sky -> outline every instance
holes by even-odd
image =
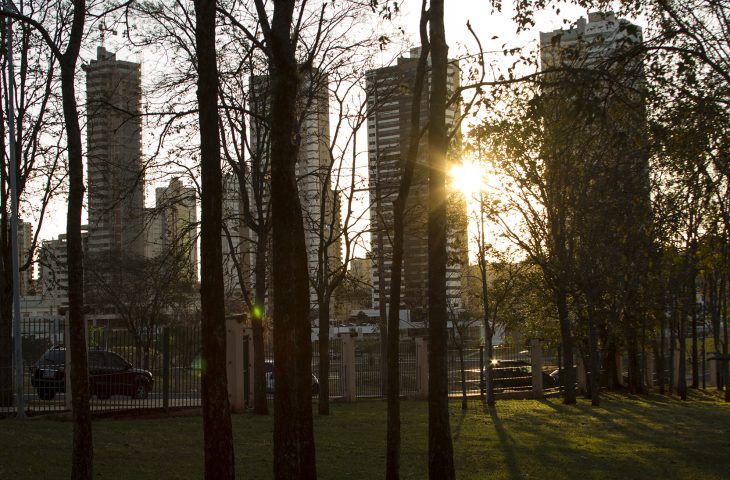
[[[489,0],[447,0],[445,14],[446,37],[450,48],[449,56],[453,58],[478,51],[477,45],[466,26],[468,20],[479,37],[485,50],[500,52],[487,55],[487,62],[494,64],[496,69],[502,68],[507,62],[501,52],[504,48],[527,47],[534,50],[540,31],[547,31],[563,27],[563,18],[574,22],[578,17],[586,15],[586,11],[573,5],[559,4],[560,14],[556,14],[554,9],[535,13],[536,27],[516,35],[516,25],[512,20],[513,13],[511,4],[506,4],[501,12],[494,11]],[[421,1],[405,0],[400,4],[401,12],[395,23],[401,25],[412,45],[418,45],[418,30]],[[117,52],[117,59],[142,62],[143,83],[145,76],[150,74],[152,69],[160,68],[159,59],[140,51],[134,51],[119,45],[119,40],[112,37],[107,40],[107,48]],[[39,238],[44,239],[54,238],[65,231],[66,204],[64,200],[58,200],[51,205]],[[96,50],[95,45],[82,52],[83,61],[87,62],[95,57]],[[385,33],[393,27],[382,20],[371,27],[377,31]],[[150,184],[147,188],[147,206],[154,202],[154,188],[159,185]],[[362,255],[366,252],[361,249],[355,254]],[[366,204],[362,203],[358,208],[366,208]],[[367,142],[359,142],[361,146],[366,146]],[[382,58],[392,58],[386,54]],[[391,47],[398,48],[398,44]]]

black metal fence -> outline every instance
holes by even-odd
[[[145,408],[161,409],[200,406],[200,379],[203,367],[200,356],[201,342],[199,326],[176,326],[155,328],[148,332],[134,332],[125,328],[114,328],[108,325],[89,325],[87,342],[92,411],[97,412]],[[70,406],[70,395],[67,391],[67,359],[64,317],[57,316],[45,318],[23,318],[21,324],[23,355],[23,388],[26,412],[30,415],[68,410]],[[14,412],[15,406],[5,406],[6,413]]]
[[[200,406],[200,379],[205,366],[201,354],[200,326],[194,325],[160,327],[143,332],[107,325],[90,325],[88,329],[89,361],[92,411],[99,412],[135,409],[168,409]],[[44,318],[24,318],[22,327],[24,387],[24,398],[27,411],[32,414],[67,410],[71,404],[66,389],[65,319],[61,317]],[[354,366],[344,359],[343,340],[336,338],[328,341],[330,368],[328,378],[324,380],[319,363],[319,342],[312,343],[312,371],[319,383],[327,381],[331,398],[345,397],[346,379],[354,373],[356,397],[384,397],[383,366],[380,339],[356,337],[354,341]],[[522,346],[495,346],[491,360],[487,357],[484,347],[448,350],[449,393],[455,396],[465,393],[471,397],[483,394],[486,365],[493,361],[497,370],[502,368],[513,377],[520,377],[501,390],[530,389],[530,348]],[[425,391],[420,379],[426,378],[424,373],[426,353],[417,351],[425,346],[411,337],[400,341],[400,395],[415,396]],[[559,367],[560,358],[557,350],[544,349],[543,354],[543,371],[547,374]],[[274,398],[273,351],[268,343],[265,349],[265,357],[270,373],[267,377],[267,391],[269,398]],[[248,368],[248,362],[244,360],[245,397],[249,398],[251,373]],[[505,370],[524,367],[523,378]],[[14,412],[13,405],[2,407],[8,413]]]

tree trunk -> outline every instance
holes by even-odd
[[[302,211],[297,185],[295,163],[298,156],[300,137],[296,120],[299,73],[295,57],[296,39],[292,40],[293,0],[275,2],[270,34],[271,120],[271,193],[273,240],[272,256],[274,303],[274,372],[276,383],[274,406],[274,479],[316,479],[315,450],[312,413],[311,380],[311,323],[309,317],[309,280]],[[263,8],[262,2],[258,2],[260,15]]]
[[[464,347],[462,342],[458,349],[460,365],[460,375],[462,394],[462,398],[461,407],[464,411],[468,409],[467,393],[466,386],[465,362],[464,353]]]
[[[679,333],[678,337],[679,341],[679,356],[678,379],[677,392],[682,400],[687,400],[686,363],[686,340],[684,331],[685,329],[684,314],[679,323]]]
[[[555,300],[558,312],[560,328],[564,369],[563,375],[564,381],[563,403],[567,405],[571,405],[576,403],[575,383],[575,372],[573,356],[573,347],[572,334],[570,328],[570,321],[567,304],[567,295],[563,289],[558,288],[555,293]]]
[[[491,335],[489,335],[486,340],[487,354],[487,368],[485,369],[486,377],[486,386],[487,406],[494,406],[496,402],[494,383],[494,365],[492,361],[494,353],[493,346],[493,340]]]
[[[404,215],[406,202],[410,191],[420,138],[420,111],[429,47],[425,30],[427,21],[425,12],[422,8],[420,24],[422,47],[417,66],[411,103],[411,135],[409,139],[409,146],[397,197],[393,204],[393,235],[392,256],[387,333],[387,362],[388,366],[387,379],[387,428],[386,451],[386,480],[395,480],[399,479],[400,455],[400,383],[399,362],[400,326],[400,296],[401,292],[404,239]]]
[[[202,352],[206,367],[202,376],[202,394],[204,441],[205,479],[234,479],[234,456],[226,368],[226,338],[221,234],[222,230],[222,179],[220,153],[218,98],[218,76],[215,45],[215,0],[197,0],[195,4],[196,25],[195,33],[198,74],[197,90],[201,147],[201,323],[203,346]]]
[[[590,380],[590,393],[592,406],[600,406],[600,365],[598,347],[598,337],[595,326],[595,313],[593,307],[589,305],[588,310],[589,344],[589,363],[591,371]]]
[[[386,293],[384,277],[385,268],[383,232],[377,232],[377,244],[378,254],[377,263],[379,283],[379,323],[381,347],[381,392],[383,396],[387,396],[388,382],[388,324],[386,302]],[[382,219],[381,208],[381,199],[379,189],[376,183],[376,198],[376,206],[379,215]]]
[[[728,350],[728,330],[727,323],[728,319],[727,308],[727,291],[724,289],[727,282],[727,276],[723,275],[722,284],[723,285],[722,294],[720,297],[720,301],[723,323],[723,335],[722,352],[727,358]],[[725,401],[730,403],[730,363],[726,362],[721,362],[726,366],[724,368],[725,374],[723,381],[725,388]]]
[[[329,376],[330,364],[329,347],[329,336],[330,332],[329,323],[329,299],[325,292],[324,298],[320,299],[318,316],[319,322],[319,365],[320,371],[319,396],[318,413],[321,415],[329,415]]]
[[[690,281],[691,286],[690,290],[692,297],[691,319],[692,333],[691,359],[692,371],[692,381],[691,388],[695,389],[699,389],[699,363],[698,340],[698,334],[697,313],[694,304],[696,297],[696,278],[693,276]]]
[[[665,342],[666,342],[665,335],[664,323],[662,319],[660,326],[660,340],[659,338],[658,349],[655,341],[655,366],[659,389],[659,393],[664,396],[665,392]]]
[[[488,406],[494,406],[496,402],[494,392],[493,370],[494,366],[492,362],[493,354],[493,338],[494,334],[490,320],[489,292],[488,281],[488,264],[486,256],[486,245],[484,229],[485,203],[485,199],[480,191],[480,214],[478,256],[478,264],[480,272],[483,321],[484,326],[485,344],[487,352],[487,367],[485,371],[486,387],[486,401]]]
[[[3,154],[0,159],[0,307],[0,407],[13,407],[13,338],[12,334],[13,326],[13,320],[12,307],[13,303],[12,278],[12,272],[11,268],[12,262],[9,233],[8,204],[7,191],[5,187],[8,183],[7,176],[6,156]],[[5,135],[5,121],[4,108],[0,107],[0,152],[6,152]],[[0,96],[0,104],[4,103],[4,97]],[[6,18],[1,21],[6,22]]]
[[[635,325],[631,324],[627,328],[626,338],[628,358],[628,385],[630,393],[635,394],[641,394],[645,393],[644,383],[642,374],[643,370],[641,366],[641,358]]]
[[[676,321],[675,317],[676,313],[676,303],[672,309],[672,310],[669,328],[670,332],[669,345],[669,382],[668,391],[671,396],[674,393],[677,386],[674,379],[675,375],[675,364],[674,357],[676,350]]]
[[[606,387],[610,390],[617,390],[622,383],[621,373],[618,370],[616,361],[618,353],[616,342],[611,340],[611,336],[606,343],[604,349],[605,353],[603,357],[605,376],[606,374]]]
[[[268,248],[268,233],[265,228],[261,228],[257,237],[255,273],[255,303],[252,318],[252,330],[254,357],[254,401],[253,410],[255,414],[264,415],[268,414],[268,405],[266,395],[266,380],[263,329],[263,323],[266,301],[266,292],[267,288],[266,279],[266,260]]]
[[[7,232],[9,228],[5,207],[0,206],[0,260],[0,407],[13,407],[13,401],[13,338],[12,334],[13,326],[12,303],[11,254]],[[5,185],[3,173],[0,185]],[[0,165],[4,174],[5,170],[0,159]],[[6,188],[2,188],[3,196]]]
[[[428,293],[429,355],[429,479],[450,480],[455,478],[452,443],[449,416],[447,353],[447,323],[448,309],[446,291],[447,250],[446,245],[447,217],[447,201],[446,184],[448,139],[445,116],[447,96],[447,47],[444,26],[444,0],[431,0],[429,11],[429,22],[432,66],[431,70],[428,141],[429,145],[428,166],[429,179],[428,186]]]
[[[714,355],[720,355],[721,335],[721,320],[720,299],[722,295],[721,293],[724,288],[723,282],[718,279],[718,275],[713,275],[709,287],[711,316],[714,347]],[[721,369],[716,367],[716,377],[713,379],[718,390],[722,390]],[[725,277],[721,273],[719,276]],[[719,368],[719,361],[717,365]]]
[[[84,193],[83,164],[81,134],[77,104],[75,96],[75,71],[83,34],[86,6],[84,0],[73,0],[73,20],[66,52],[60,57],[63,109],[68,146],[68,169],[69,185],[67,219],[67,240],[68,302],[70,330],[68,336],[71,359],[71,379],[73,428],[72,478],[90,480],[93,476],[93,446],[90,407],[89,403],[90,397],[85,320],[83,310],[84,299],[83,250],[81,234],[81,217]]]

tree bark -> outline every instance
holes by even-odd
[[[297,106],[296,101],[299,90],[299,73],[295,57],[296,39],[292,35],[294,0],[282,0],[274,4],[273,19],[268,37],[269,43],[269,63],[272,88],[271,105],[271,192],[273,243],[272,255],[274,302],[274,372],[276,380],[274,407],[274,479],[316,479],[316,466],[311,393],[311,326],[309,316],[309,280],[302,211],[298,192],[295,165],[301,140],[296,118]],[[260,16],[266,12],[262,2],[257,0],[257,9]]]
[[[400,457],[400,381],[399,362],[400,326],[400,296],[401,292],[404,239],[404,216],[406,204],[412,182],[420,138],[420,108],[425,79],[427,59],[430,50],[426,29],[427,21],[424,2],[422,4],[420,27],[420,33],[422,44],[412,91],[410,119],[411,125],[408,151],[399,186],[398,194],[393,204],[393,236],[390,290],[388,299],[389,305],[387,328],[387,362],[388,366],[387,379],[387,427],[386,450],[386,480],[395,480],[399,479]]]
[[[68,146],[68,168],[69,186],[67,220],[68,315],[70,327],[69,338],[69,347],[71,351],[71,379],[73,428],[72,478],[90,480],[93,476],[93,447],[91,418],[89,405],[90,397],[85,319],[83,311],[84,299],[83,249],[81,234],[81,214],[85,189],[84,185],[81,132],[77,104],[75,96],[75,72],[84,29],[86,8],[85,0],[73,0],[73,18],[67,48],[59,60],[61,68],[61,81],[63,108]]]
[[[460,381],[461,385],[462,395],[461,407],[464,411],[468,409],[467,393],[466,386],[465,362],[464,351],[463,338],[461,343],[460,341],[458,351],[459,355],[460,369]]]
[[[215,44],[215,0],[195,0],[196,25],[195,29],[196,51],[198,62],[197,99],[198,97],[201,150],[201,324],[203,339],[203,356],[206,365],[202,377],[202,394],[204,441],[205,479],[234,479],[234,456],[226,368],[226,338],[221,236],[222,228],[222,178],[220,152],[218,100],[218,75]]]
[[[588,310],[589,345],[589,355],[590,361],[589,363],[591,371],[590,380],[590,394],[592,406],[600,406],[600,365],[598,347],[598,337],[595,326],[595,312],[592,306],[589,305]]]
[[[428,290],[429,350],[429,479],[450,480],[455,478],[452,443],[449,416],[447,353],[447,321],[448,309],[446,293],[446,278],[447,256],[446,242],[447,220],[447,202],[446,183],[448,138],[445,116],[447,96],[447,48],[444,25],[444,0],[431,0],[429,19],[432,69],[431,73],[428,138],[429,142],[428,171],[429,175],[428,192]]]
[[[252,317],[252,330],[254,357],[254,404],[253,409],[255,414],[268,415],[268,405],[266,395],[266,380],[263,330],[263,322],[265,307],[267,286],[266,281],[266,261],[268,249],[268,229],[261,227],[257,236],[256,250],[254,311]]]
[[[573,356],[573,347],[572,334],[570,328],[570,321],[567,304],[567,295],[563,289],[559,288],[555,292],[555,301],[558,312],[561,338],[564,369],[563,375],[564,388],[563,403],[567,405],[571,405],[576,403],[575,383],[575,372]]]
[[[670,335],[669,338],[669,358],[668,387],[668,391],[671,396],[674,393],[677,386],[674,379],[675,375],[675,364],[674,357],[676,350],[676,321],[675,316],[677,315],[676,308],[676,300],[674,297],[671,302],[673,303],[671,316],[669,324]]]
[[[6,157],[4,153],[0,159],[0,211],[0,357],[0,407],[13,407],[13,338],[12,334],[13,326],[13,320],[12,307],[13,303],[12,278],[12,272],[11,267],[12,263],[9,233],[8,202],[7,193]],[[5,153],[5,121],[4,108],[0,108],[0,151]],[[0,98],[0,104],[4,103],[4,98]],[[8,20],[2,19],[3,23]]]
[[[666,384],[665,379],[665,343],[666,343],[664,322],[662,318],[660,322],[660,336],[658,346],[655,341],[655,365],[657,378],[659,389],[659,393],[664,396]]]
[[[692,380],[691,388],[695,389],[699,389],[699,372],[698,337],[697,310],[694,305],[696,296],[696,278],[694,275],[690,281],[690,293],[692,296],[691,314],[690,312],[692,333],[691,356]]]
[[[318,413],[321,415],[329,415],[330,411],[329,404],[329,382],[328,382],[330,366],[329,345],[329,338],[330,330],[329,319],[330,297],[325,293],[319,301],[318,322],[319,320],[319,369],[320,375],[319,392]]]

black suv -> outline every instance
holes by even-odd
[[[91,393],[96,395],[100,399],[106,399],[113,395],[127,395],[138,399],[147,397],[153,383],[153,377],[150,371],[135,368],[116,353],[101,349],[89,349],[88,353],[90,385]],[[55,346],[45,352],[41,358],[34,364],[31,370],[31,384],[37,390],[39,399],[48,400],[53,399],[56,393],[65,391],[65,346]]]

